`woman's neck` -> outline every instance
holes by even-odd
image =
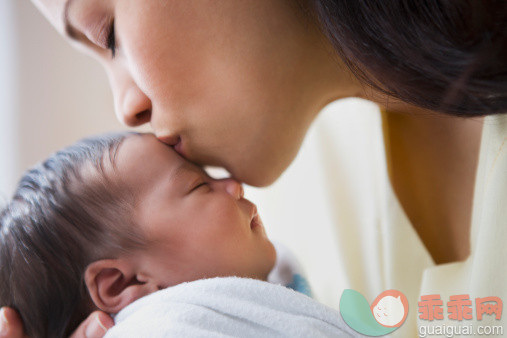
[[[471,118],[467,119],[448,116],[401,104],[386,108],[383,117],[387,160],[390,179],[394,190],[405,212],[436,264],[465,260],[470,252],[470,238],[471,218],[474,188],[482,130],[483,118]]]
[[[386,97],[358,81],[336,54],[329,43],[323,43],[316,69],[320,69],[320,84],[325,86],[319,90],[322,95],[318,106],[307,111],[319,111],[324,105],[334,100],[347,97],[358,97],[378,103],[385,112],[384,117],[386,152],[390,178],[394,190],[411,223],[434,260],[438,264],[466,259],[470,252],[470,229],[475,177],[482,131],[483,118],[457,118],[426,110]]]

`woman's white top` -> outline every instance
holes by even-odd
[[[440,326],[442,330],[447,326],[502,326],[507,335],[506,313],[499,322],[491,315],[483,315],[482,321],[477,321],[475,299],[494,295],[507,302],[507,116],[493,116],[485,118],[475,190],[471,236],[471,255],[466,261],[436,266],[395,196],[388,176],[381,115],[376,105],[356,98],[336,102],[326,107],[312,127],[297,158],[277,183],[268,189],[247,188],[246,197],[257,203],[269,236],[282,242],[294,251],[305,269],[316,298],[329,306],[338,308],[340,297],[344,289],[353,289],[362,293],[370,303],[384,290],[396,289],[408,296],[409,312],[406,322],[391,337],[418,337],[418,326]],[[454,321],[448,319],[449,312],[446,305],[451,295],[469,294],[472,305],[473,320]],[[439,294],[443,303],[443,320],[426,321],[418,318],[420,296]]]

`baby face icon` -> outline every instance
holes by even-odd
[[[405,320],[408,310],[408,302],[404,294],[396,290],[387,290],[380,294],[371,305],[371,310],[376,321],[383,326],[388,327],[399,327]]]
[[[405,295],[399,291],[391,289],[380,293],[370,305],[364,296],[357,291],[350,289],[345,289],[340,300],[340,313],[343,319],[351,328],[360,333],[367,336],[384,336],[398,329],[405,322],[408,312],[408,301]]]

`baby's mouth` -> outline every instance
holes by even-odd
[[[256,205],[248,201],[252,206],[252,208],[250,214],[251,221],[250,222],[250,226],[251,230],[254,230],[259,228],[263,228],[263,223],[258,213]]]
[[[255,214],[251,221],[250,226],[253,231],[256,228],[264,226],[258,214],[256,212]]]

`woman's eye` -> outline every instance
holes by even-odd
[[[107,40],[107,47],[110,51],[111,49],[112,57],[113,59],[115,56],[116,51],[116,47],[115,28],[114,19],[113,19],[108,29]]]

